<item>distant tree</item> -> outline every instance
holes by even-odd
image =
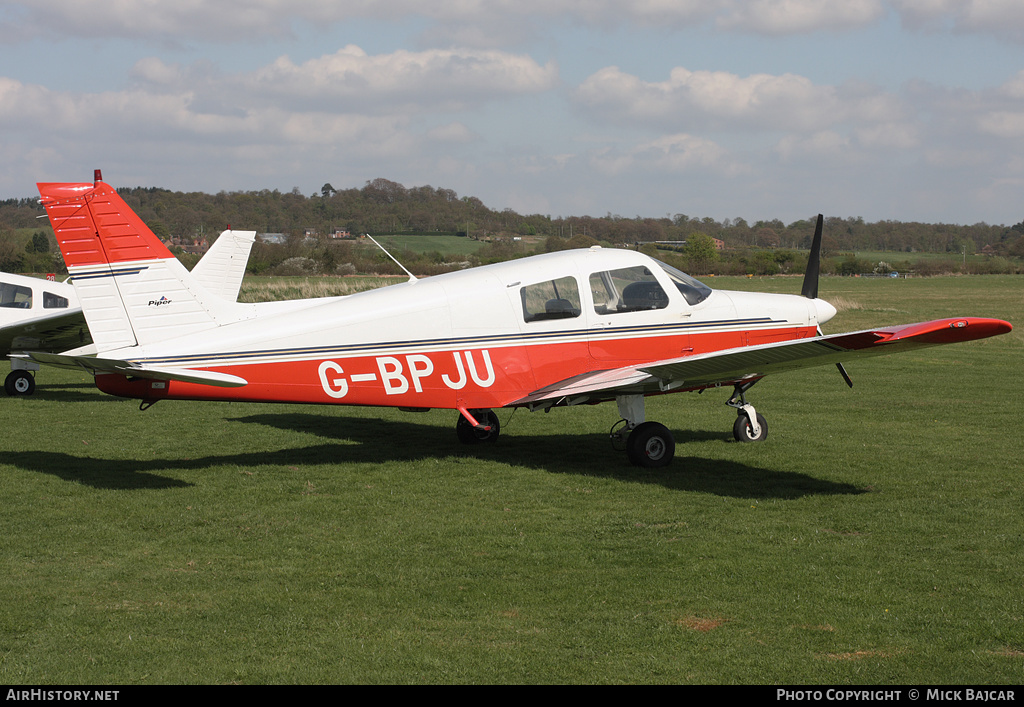
[[[29,253],[50,253],[50,242],[45,232],[38,231],[33,234],[31,239],[26,245],[25,250]]]
[[[543,252],[552,252],[564,250],[569,247],[567,239],[562,238],[556,235],[551,235],[544,241]]]
[[[152,221],[149,225],[154,234],[160,239],[165,241],[170,239],[171,234],[166,224],[161,221]]]
[[[713,238],[705,233],[697,231],[689,236],[683,250],[683,254],[687,258],[689,271],[698,274],[704,274],[710,271],[712,265],[717,258],[717,250]]]
[[[23,254],[15,244],[13,231],[6,231],[0,234],[0,271],[11,272],[20,272],[23,264]]]

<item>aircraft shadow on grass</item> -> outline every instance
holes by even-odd
[[[157,460],[141,461],[117,459],[108,459],[42,450],[4,452],[1,463],[28,471],[49,474],[64,480],[102,490],[158,489],[182,488],[192,486],[190,483],[155,473],[174,469],[203,468],[214,464],[214,460]]]
[[[338,440],[341,444],[330,444],[287,451],[288,462],[268,462],[263,454],[257,455],[261,463],[375,463],[404,462],[456,456],[542,469],[552,473],[567,473],[616,478],[635,483],[648,483],[682,491],[697,491],[726,496],[788,499],[811,495],[861,494],[866,490],[848,484],[814,478],[805,474],[764,469],[730,461],[686,456],[685,442],[714,441],[726,442],[726,436],[717,432],[689,431],[679,434],[681,457],[667,469],[643,470],[629,465],[623,452],[613,450],[606,435],[557,434],[531,437],[505,436],[492,445],[467,446],[456,443],[454,432],[432,425],[359,417],[330,416],[305,413],[267,413],[233,418],[234,422],[261,425]]]
[[[95,384],[90,380],[89,382],[53,385],[54,384],[41,384],[36,387],[33,398],[46,401],[75,403],[86,402],[92,403],[103,402],[125,403],[124,399],[118,398],[104,394],[96,388]]]
[[[499,462],[558,473],[617,478],[625,482],[655,484],[675,490],[711,493],[727,497],[793,499],[805,496],[859,494],[865,491],[852,485],[815,478],[806,474],[765,469],[730,461],[686,456],[686,452],[668,469],[644,470],[629,466],[622,452],[614,451],[603,435],[560,434],[531,437],[505,436],[492,445],[463,446],[457,443],[452,432],[450,441],[446,441],[439,426],[360,417],[345,417],[298,413],[267,413],[229,419],[246,425],[260,425],[313,436],[330,441],[278,450],[144,460],[112,459],[43,450],[8,452],[3,455],[3,463],[102,490],[167,489],[191,487],[191,483],[166,475],[177,470],[199,471],[225,466],[257,470],[312,465],[413,462],[435,458],[456,457]],[[680,441],[726,441],[720,433],[697,431],[680,434]]]

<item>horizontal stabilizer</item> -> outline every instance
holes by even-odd
[[[103,374],[118,374],[145,379],[186,382],[219,387],[244,387],[249,382],[240,377],[211,371],[182,368],[157,368],[140,366],[129,361],[99,358],[88,356],[76,356],[38,352],[29,352],[26,356],[39,363],[51,366],[84,370],[94,375]]]
[[[213,294],[229,302],[236,301],[243,280],[251,249],[255,241],[256,231],[239,231],[230,229],[222,232],[200,261],[196,264],[191,273],[198,283]]]

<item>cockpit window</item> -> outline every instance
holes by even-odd
[[[628,268],[592,273],[589,280],[596,312],[602,315],[627,312],[662,309],[668,307],[669,299],[651,271],[642,265]]]
[[[521,292],[524,318],[526,322],[580,317],[581,312],[579,290],[576,279],[572,277],[563,277],[522,287]]]
[[[44,296],[43,305],[44,309],[67,308],[69,307],[69,300],[66,298],[44,290]]]
[[[658,262],[668,275],[676,287],[691,306],[699,303],[705,300],[712,292],[711,288],[689,275],[665,263],[658,261]]]
[[[8,283],[0,282],[0,307],[8,308],[31,309],[32,303],[32,290],[28,287]]]

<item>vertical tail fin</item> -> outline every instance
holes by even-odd
[[[222,300],[207,289],[180,263],[109,185],[98,181],[94,183],[41,183],[37,185],[80,301],[94,341],[100,353],[124,347],[141,346],[211,328],[251,316],[251,308]]]

